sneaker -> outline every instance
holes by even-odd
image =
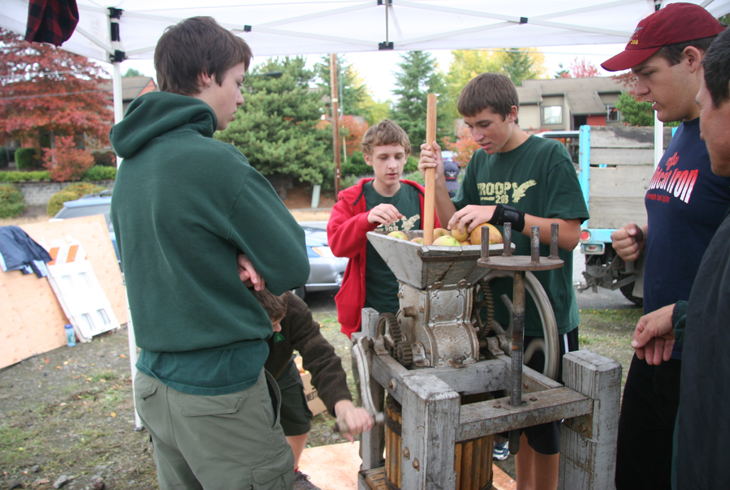
[[[294,483],[292,489],[295,490],[322,490],[313,484],[309,480],[309,476],[305,474],[298,470],[295,474]]]
[[[502,461],[507,459],[509,455],[509,442],[500,443],[495,441],[493,451],[493,459],[495,460]]]

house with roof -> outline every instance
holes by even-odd
[[[142,95],[149,92],[159,91],[159,90],[153,78],[148,76],[135,76],[133,77],[122,77],[122,85],[123,109],[125,113],[129,105],[133,100]],[[100,85],[100,89],[109,91],[111,100],[113,91],[111,80]]]
[[[615,107],[619,95],[627,89],[622,82],[612,77],[591,77],[587,78],[568,78],[524,80],[522,86],[516,86],[519,98],[519,126],[530,134],[550,130],[578,130],[581,125],[602,126],[622,124],[619,112]]]

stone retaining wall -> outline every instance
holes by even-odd
[[[29,206],[46,206],[52,196],[66,187],[75,182],[68,182],[60,183],[54,182],[26,182],[13,184],[13,185],[20,190],[23,195],[25,203]],[[103,181],[92,181],[88,183],[112,189],[113,188],[114,180],[107,180]]]

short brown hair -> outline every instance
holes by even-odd
[[[196,95],[200,92],[199,75],[204,74],[213,77],[220,86],[227,71],[234,66],[244,62],[247,71],[252,57],[251,49],[244,40],[236,36],[221,26],[211,17],[191,17],[167,28],[158,42],[154,54],[154,65],[157,72],[157,82],[161,91],[190,96]]]
[[[680,43],[663,46],[657,51],[657,55],[667,60],[671,66],[678,64],[683,58],[685,49],[690,46],[694,47],[703,53],[706,53],[717,36],[711,36],[709,37],[692,40]]]
[[[724,102],[730,99],[730,63],[727,62],[730,57],[730,27],[716,37],[717,39],[708,50],[703,60],[705,84],[711,97],[714,107],[717,108]]]
[[[371,155],[375,147],[380,146],[398,144],[403,146],[406,154],[410,154],[411,146],[407,133],[396,123],[388,119],[384,119],[377,124],[369,128],[364,135],[361,142],[361,149],[366,155]]]
[[[287,310],[287,296],[288,292],[283,294],[280,296],[276,296],[267,289],[265,289],[258,291],[251,289],[254,296],[266,311],[270,319],[273,321],[281,320],[286,314]]]
[[[485,109],[489,109],[505,118],[510,114],[512,106],[519,107],[519,101],[516,89],[511,80],[505,75],[493,73],[483,73],[469,81],[460,94],[457,104],[457,109],[462,116],[471,117],[475,116]]]

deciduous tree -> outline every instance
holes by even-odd
[[[444,138],[444,143],[446,148],[454,153],[454,160],[463,170],[467,167],[472,155],[480,147],[473,139],[467,127],[465,125],[460,127],[457,137],[457,141],[453,142],[448,138]]]
[[[600,76],[600,71],[593,63],[589,61],[584,58],[580,58],[576,57],[573,61],[570,66],[570,71],[573,78],[595,77]]]
[[[40,135],[48,133],[62,135],[84,134],[95,137],[104,143],[108,142],[108,135],[113,117],[111,107],[111,93],[101,89],[99,84],[105,81],[105,72],[87,59],[47,44],[29,43],[23,40],[22,36],[0,29],[0,52],[3,61],[0,65],[0,133],[10,138],[31,138],[39,141]]]

